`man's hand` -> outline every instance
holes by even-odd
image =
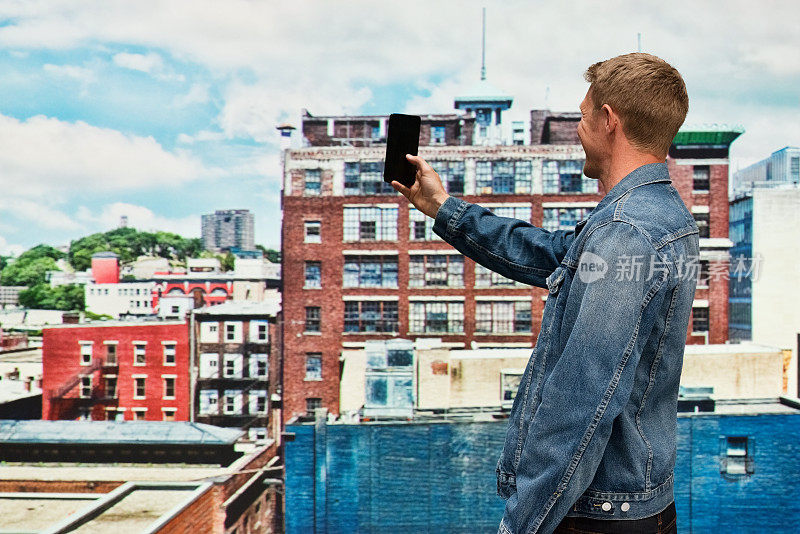
[[[416,167],[416,181],[409,189],[395,180],[391,182],[392,187],[403,195],[419,210],[431,218],[435,218],[439,208],[449,197],[443,186],[439,176],[423,158],[407,154],[406,158]]]

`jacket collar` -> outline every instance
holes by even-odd
[[[671,183],[666,162],[660,162],[643,165],[632,171],[616,184],[603,198],[587,217],[576,225],[575,233],[578,234],[589,218],[595,213],[599,212],[606,206],[616,201],[633,189],[637,187],[653,183],[665,182]]]

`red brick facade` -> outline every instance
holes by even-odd
[[[72,419],[88,415],[96,421],[119,415],[125,420],[132,420],[137,413],[146,420],[159,421],[171,416],[177,421],[189,421],[189,360],[188,327],[187,323],[142,323],[126,325],[120,323],[46,328],[43,332],[43,420]],[[137,395],[136,378],[144,378],[144,395]],[[108,379],[116,379],[116,395],[106,387],[111,385]],[[144,347],[144,355],[135,356],[136,346]],[[113,354],[109,354],[109,346],[116,346],[116,364]],[[81,377],[91,377],[89,388],[81,381]],[[168,379],[174,380],[170,389]]]
[[[383,148],[314,147],[286,152],[282,234],[284,335],[284,421],[305,412],[309,399],[317,399],[332,413],[337,414],[342,351],[373,339],[435,337],[463,348],[474,346],[533,346],[541,324],[545,290],[524,285],[499,287],[476,287],[476,271],[474,261],[464,259],[463,287],[409,288],[409,266],[414,250],[453,250],[441,240],[410,240],[409,205],[400,195],[344,196],[337,164],[343,169],[345,161],[377,161],[383,158]],[[532,224],[543,227],[545,209],[591,207],[602,198],[603,193],[542,193],[543,160],[581,160],[583,153],[574,132],[579,114],[532,113],[532,121],[538,130],[531,135],[552,143],[523,146],[496,146],[422,147],[419,154],[430,161],[465,161],[475,184],[475,161],[529,159],[533,161],[532,194],[461,195],[464,200],[482,204],[521,204],[530,207]],[[687,206],[703,213],[708,209],[710,238],[719,238],[715,246],[725,249],[728,234],[727,195],[727,160],[684,161],[667,158],[673,182]],[[501,300],[515,297],[531,301],[531,332],[498,334],[476,332],[476,303],[490,298]],[[344,241],[344,214],[346,206],[378,205],[397,206],[397,240]],[[355,297],[372,298],[384,297],[397,303],[398,326],[396,334],[344,332],[345,303]],[[397,288],[343,288],[344,256],[357,253],[373,255],[382,251],[397,258]],[[418,333],[410,330],[410,301],[420,297],[430,300],[462,299],[464,315],[463,333]],[[707,287],[698,288],[696,305],[702,307],[707,301],[709,330],[707,334],[686,333],[688,343],[723,343],[727,338],[727,280],[711,278]],[[304,196],[304,169],[322,168],[320,195]],[[694,164],[710,166],[709,192],[694,192]],[[319,288],[306,288],[305,273],[307,262],[319,262],[321,273]],[[307,377],[307,354],[322,355],[322,380]],[[321,311],[319,332],[305,331],[306,307],[318,307]],[[306,242],[305,222],[320,222],[319,242]],[[712,274],[727,267],[724,261],[711,260],[708,267]]]

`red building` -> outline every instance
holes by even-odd
[[[468,260],[432,232],[433,223],[382,181],[385,117],[313,117],[307,114],[303,120],[304,147],[284,151],[282,250],[283,265],[284,361],[283,391],[284,420],[322,406],[337,414],[342,350],[362,348],[368,339],[437,337],[453,348],[490,348],[533,347],[538,336],[546,291],[508,280]],[[581,114],[531,111],[529,143],[523,144],[521,123],[514,123],[514,145],[492,141],[501,124],[500,113],[511,100],[487,97],[462,115],[438,115],[424,117],[419,152],[439,173],[449,193],[491,209],[497,214],[522,219],[549,230],[570,230],[594,208],[604,194],[598,182],[582,176],[584,154],[575,130]],[[701,270],[688,343],[723,343],[727,338],[727,280],[717,275],[727,271],[729,246],[727,204],[728,148],[739,132],[680,132],[667,160],[673,182],[701,229]]]
[[[43,419],[53,420],[64,419],[178,421],[190,421],[190,390],[188,325],[184,322],[132,323],[109,322],[89,325],[66,325],[44,328],[43,333],[43,394],[42,409]]]

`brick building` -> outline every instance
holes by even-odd
[[[433,223],[382,181],[386,117],[313,117],[306,112],[302,127],[306,146],[284,151],[283,218],[282,234],[284,329],[284,419],[322,406],[337,414],[342,350],[362,348],[367,339],[438,337],[451,348],[532,347],[538,334],[546,291],[510,281],[466,259],[432,232]],[[575,130],[580,114],[531,111],[529,145],[489,144],[486,136],[474,135],[477,115],[495,118],[493,127],[499,127],[506,100],[487,96],[484,108],[473,100],[464,114],[423,116],[419,153],[438,171],[449,193],[489,208],[498,215],[519,218],[549,230],[568,230],[587,215],[604,195],[598,182],[582,176],[584,154]],[[688,343],[723,343],[727,337],[727,282],[716,275],[727,270],[728,228],[727,201],[728,147],[740,132],[680,132],[667,160],[674,184],[701,228],[701,273]]]
[[[280,336],[277,328],[278,306],[276,302],[228,302],[222,305],[200,308],[192,313],[194,377],[193,411],[195,415],[193,420],[218,426],[242,428],[248,432],[251,440],[260,441],[280,433],[280,410],[280,382],[275,378],[280,376]]]
[[[141,323],[105,322],[89,325],[82,324],[54,326],[43,329],[43,385],[42,418],[50,420],[67,419],[175,421],[186,421],[190,420],[189,403],[189,348],[187,323],[180,322]]]

